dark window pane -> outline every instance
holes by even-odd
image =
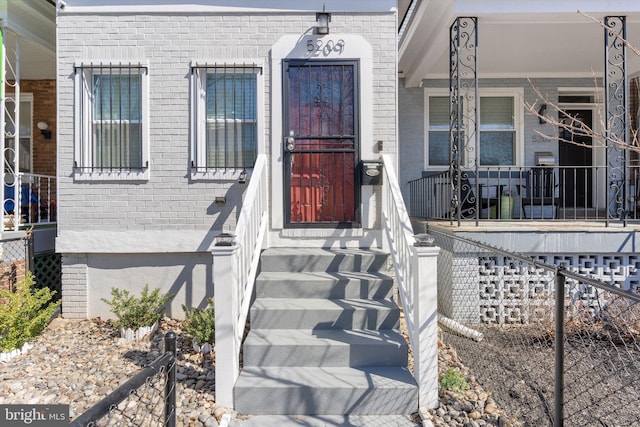
[[[480,165],[515,165],[515,132],[480,132]]]
[[[434,166],[449,165],[450,155],[449,132],[433,132],[429,132],[429,165]]]
[[[350,65],[328,65],[324,66],[290,66],[288,70],[290,84],[289,102],[290,126],[295,136],[353,136],[355,132],[355,123],[354,68]]]

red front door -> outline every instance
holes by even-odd
[[[286,225],[290,227],[304,226],[351,227],[358,225],[357,209],[359,205],[359,181],[356,172],[359,159],[358,149],[357,61],[304,61],[296,60],[285,63],[285,104],[284,125],[285,205]]]

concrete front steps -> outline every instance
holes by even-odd
[[[392,300],[393,280],[379,271],[386,265],[387,255],[377,250],[276,248],[266,250],[261,257],[261,272],[256,281],[256,299],[250,311],[251,329],[243,345],[243,368],[234,390],[235,408],[239,413],[254,415],[320,415],[343,416],[383,415],[408,415],[418,410],[417,386],[407,367],[408,351],[406,342],[399,331],[399,308]]]

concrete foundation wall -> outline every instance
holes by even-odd
[[[161,294],[168,293],[175,295],[167,305],[166,313],[170,318],[184,319],[183,304],[192,307],[204,308],[207,304],[207,298],[213,297],[212,257],[208,254],[91,254],[87,256],[88,312],[91,317],[112,318],[110,307],[100,299],[104,298],[111,300],[111,288],[127,289],[132,294],[139,295],[144,285],[148,284],[150,292],[156,288],[160,289]]]

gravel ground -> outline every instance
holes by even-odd
[[[34,343],[34,347],[23,354],[7,362],[0,363],[0,404],[22,403],[37,404],[57,403],[70,405],[70,417],[76,417],[98,402],[162,353],[164,333],[171,330],[178,334],[177,380],[177,418],[179,426],[202,425],[217,426],[216,417],[221,418],[225,408],[217,408],[214,401],[214,378],[213,374],[214,356],[203,357],[193,352],[180,328],[180,323],[166,318],[161,321],[157,332],[149,339],[129,343],[120,338],[114,327],[108,322],[97,320],[69,320],[58,318],[53,321]],[[161,414],[162,406],[157,406],[153,412]]]
[[[215,379],[214,375],[215,355],[202,356],[194,353],[180,327],[180,322],[165,318],[150,339],[127,343],[117,335],[115,328],[109,323],[98,319],[84,320],[71,320],[56,318],[36,340],[32,349],[8,362],[0,362],[0,404],[22,403],[37,404],[57,403],[70,405],[71,418],[77,417],[114,390],[161,354],[163,337],[167,331],[176,331],[178,338],[177,374],[177,426],[217,426],[224,415],[230,413],[229,409],[216,406],[214,398]],[[476,378],[461,362],[455,351],[440,342],[440,369],[442,373],[449,367],[457,367],[470,383],[470,389],[462,394],[442,392],[440,402],[440,409],[423,412],[425,425],[478,427],[490,425],[513,426],[504,412],[499,409],[492,395],[481,387]],[[163,410],[159,404],[152,412],[159,416]],[[147,407],[137,405],[143,416]],[[153,391],[143,393],[146,400]]]
[[[484,338],[480,343],[452,334],[445,334],[445,341],[457,349],[457,353],[466,366],[475,373],[476,379],[493,390],[495,400],[507,411],[524,425],[539,426],[553,425],[554,406],[554,340],[535,326],[522,326],[506,327],[479,326],[474,328],[484,334]],[[564,377],[565,400],[564,407],[564,426],[640,426],[640,347],[635,340],[624,344],[605,331],[595,333],[583,331],[567,335],[565,344]]]
[[[439,377],[441,377],[447,369],[452,368],[461,374],[467,381],[469,388],[463,392],[454,392],[440,389],[440,405],[438,409],[432,409],[422,415],[426,424],[438,427],[445,426],[479,427],[484,426],[517,426],[522,425],[509,417],[499,406],[494,398],[493,394],[482,386],[474,374],[462,361],[454,348],[444,344],[442,340],[439,340]]]

